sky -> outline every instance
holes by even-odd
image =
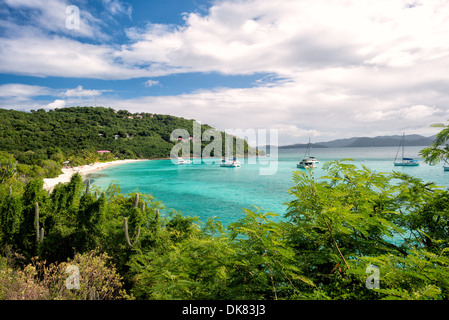
[[[449,118],[449,1],[437,0],[136,0],[0,0],[0,108],[21,110],[53,109],[74,106],[101,106],[138,112],[169,114],[199,121],[222,130],[278,130],[278,145],[325,141],[342,138],[410,134],[432,135],[439,131],[429,126],[434,123],[445,123]]]

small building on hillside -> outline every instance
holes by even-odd
[[[97,153],[102,154],[109,153],[112,151],[106,150],[98,150]]]

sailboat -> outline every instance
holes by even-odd
[[[405,133],[404,133],[395,158],[394,162],[394,166],[419,166],[419,161],[412,158],[410,158],[404,157],[404,149]],[[402,159],[398,161],[397,162],[398,153],[402,146]]]
[[[297,163],[297,168],[315,168],[317,163],[319,163],[319,162],[315,157],[311,156],[310,157],[310,152],[311,146],[310,139],[309,137],[309,142],[303,159]]]
[[[178,161],[174,164],[177,165],[184,165],[191,164],[191,160],[186,160],[180,157],[178,157]]]
[[[241,165],[240,161],[237,160],[236,156],[233,157],[233,159],[230,158],[228,153],[228,156],[226,157],[223,156],[222,161],[220,165],[220,167],[229,167],[231,168],[240,167]]]
[[[233,160],[232,160],[228,158],[223,158],[222,160],[222,164],[221,162],[220,167],[240,167],[241,165],[240,161],[238,161],[234,156]]]

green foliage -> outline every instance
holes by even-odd
[[[436,139],[431,143],[431,145],[425,148],[420,151],[420,155],[424,158],[425,162],[430,163],[428,164],[434,165],[442,161],[449,166],[449,146],[447,143],[449,139],[449,126],[441,123],[433,124],[432,127],[439,128],[443,129],[436,135]]]
[[[14,157],[13,155],[7,153],[2,151],[1,153],[0,151],[0,183],[5,183],[14,177],[17,171],[17,161]]]
[[[105,190],[85,185],[81,176],[75,173],[69,183],[57,185],[50,195],[44,190],[42,178],[31,179],[25,183],[13,178],[0,185],[0,249],[9,248],[22,258],[23,263],[13,266],[0,257],[0,298],[61,299],[85,299],[91,297],[110,299],[130,299],[125,290],[138,299],[334,299],[338,300],[407,299],[449,299],[449,192],[421,180],[399,172],[377,173],[364,166],[359,166],[347,160],[327,162],[323,167],[327,174],[319,179],[310,171],[294,171],[293,185],[289,192],[294,196],[282,221],[274,220],[275,215],[258,208],[244,209],[244,216],[226,228],[216,219],[210,219],[203,225],[197,218],[184,216],[179,212],[164,213],[163,204],[151,196],[137,192],[122,194],[118,185],[111,185]],[[63,291],[63,280],[68,276],[61,271],[69,264],[79,265],[83,278],[82,290],[75,292]],[[369,275],[365,268],[370,265],[378,266],[380,273],[380,289],[370,289],[365,286]],[[40,226],[46,231],[43,240],[36,236]],[[47,154],[51,157],[60,153],[60,149],[52,149]],[[29,288],[28,295],[23,294],[25,288]]]
[[[410,250],[406,256],[400,256],[391,254],[387,254],[374,257],[363,257],[358,261],[353,264],[354,268],[351,272],[358,275],[361,280],[367,275],[364,272],[365,266],[369,264],[373,264],[379,267],[380,273],[380,288],[372,291],[376,299],[427,300],[447,300],[449,296],[449,257],[446,249],[434,254],[423,248]]]
[[[0,132],[0,177],[11,175],[11,161],[17,160],[20,165],[20,173],[30,177],[53,177],[60,173],[60,169],[64,161],[70,161],[70,165],[77,166],[92,163],[96,161],[107,161],[117,158],[121,159],[132,158],[161,158],[170,156],[170,151],[176,142],[170,140],[171,133],[176,129],[185,129],[192,137],[194,120],[166,115],[155,115],[148,113],[141,113],[139,117],[124,110],[115,111],[111,108],[95,107],[71,107],[46,111],[36,111],[29,113],[12,110],[0,109],[0,128],[4,128]],[[238,139],[243,143],[245,152],[248,153],[248,145],[245,140]],[[212,128],[207,125],[201,125],[202,132]],[[100,155],[97,150],[108,150],[112,152]],[[9,157],[16,157],[6,164],[5,154]],[[202,149],[206,146],[208,142],[202,142]],[[237,139],[233,138],[235,148]]]
[[[286,225],[290,233],[289,238],[298,255],[300,268],[308,278],[312,280],[318,289],[303,290],[300,296],[311,298],[356,299],[372,299],[389,297],[410,298],[445,298],[446,282],[442,280],[448,272],[446,262],[445,251],[449,240],[447,230],[447,193],[430,184],[403,174],[395,173],[387,174],[374,172],[363,166],[359,168],[350,163],[334,161],[323,166],[330,174],[316,181],[312,172],[295,172],[293,178],[296,185],[289,191],[297,198],[289,204],[289,210],[286,216],[291,223]],[[382,277],[382,290],[369,291],[364,287],[364,280],[367,276],[364,268],[369,264],[377,265],[383,273],[391,275],[391,270],[395,270],[393,277]],[[426,276],[420,272],[430,272]]]
[[[3,201],[1,206],[0,225],[2,226],[1,231],[0,229],[1,234],[0,238],[4,244],[15,245],[19,242],[20,236],[20,227],[22,223],[23,219],[23,205],[21,197],[13,194],[5,197]]]
[[[302,270],[297,267],[296,262],[295,252],[289,245],[286,232],[282,224],[276,223],[270,220],[270,217],[277,216],[272,213],[265,213],[260,209],[255,206],[256,212],[245,208],[246,215],[237,222],[230,225],[230,238],[235,243],[236,251],[236,271],[234,280],[237,284],[238,291],[245,292],[243,299],[271,299],[286,298],[303,286],[310,287],[314,286],[313,282],[302,274]]]

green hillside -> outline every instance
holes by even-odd
[[[70,161],[71,165],[75,166],[102,160],[134,158],[158,158],[169,157],[170,151],[177,142],[170,141],[170,135],[174,129],[185,129],[193,136],[193,119],[186,119],[169,115],[165,115],[146,113],[131,113],[125,110],[115,110],[111,108],[95,107],[70,107],[46,111],[42,109],[35,111],[27,112],[12,110],[0,109],[0,162],[13,161],[11,157],[18,161],[17,169],[22,175],[31,176],[56,176],[65,161]],[[207,125],[201,125],[202,131],[212,128]],[[107,150],[111,153],[99,154],[98,150]],[[202,142],[203,147],[209,142]],[[247,150],[247,142],[244,149]]]

